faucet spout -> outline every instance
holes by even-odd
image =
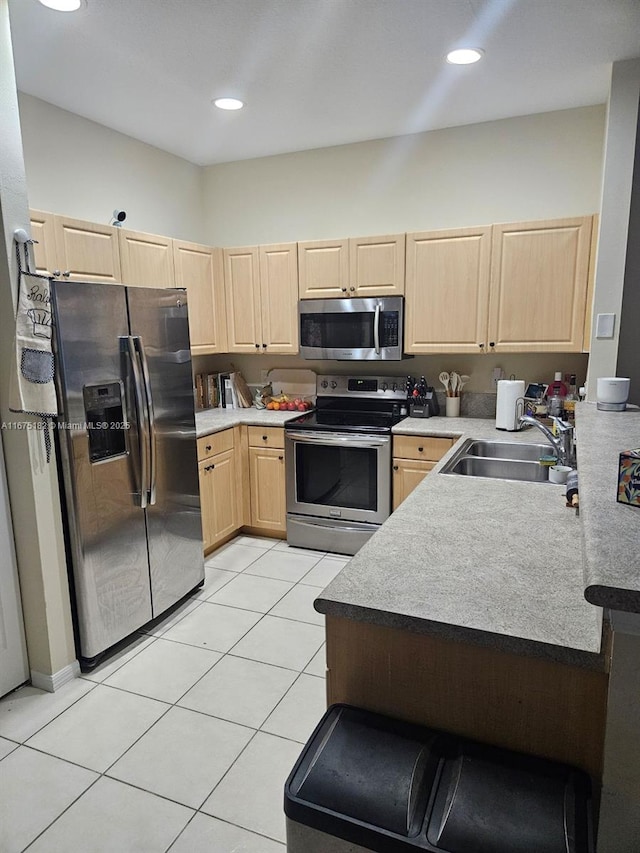
[[[556,427],[557,433],[554,435],[552,431],[545,425],[535,418],[529,415],[521,415],[518,420],[518,425],[521,426],[527,425],[534,426],[545,436],[555,450],[558,456],[558,461],[563,465],[575,466],[575,456],[573,444],[574,432],[574,426],[556,417],[552,418]]]

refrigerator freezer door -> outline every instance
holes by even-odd
[[[150,395],[150,458],[148,482],[147,520],[153,615],[158,616],[201,582],[204,578],[204,569],[192,376],[186,295],[183,290],[127,288],[131,336],[136,340],[144,383]]]
[[[129,392],[128,368],[120,341],[128,335],[126,292],[124,286],[54,281],[51,289],[54,306],[57,353],[57,379],[61,410],[58,433],[64,479],[76,605],[80,655],[86,663],[152,619],[145,517],[140,507],[137,414]],[[129,419],[130,429],[118,427]]]

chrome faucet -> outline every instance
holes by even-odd
[[[560,464],[575,467],[574,434],[574,426],[558,417],[553,416],[551,418],[555,425],[557,433],[554,435],[550,429],[535,418],[529,415],[521,415],[518,420],[518,425],[522,426],[527,424],[538,428],[545,436],[557,452],[558,460]]]

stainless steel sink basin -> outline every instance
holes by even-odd
[[[513,442],[483,440],[471,440],[465,450],[465,455],[486,458],[495,458],[513,460],[522,460],[536,462],[543,456],[554,455],[554,448],[549,444],[528,444]]]
[[[543,483],[548,483],[548,468],[537,461],[542,457],[553,455],[553,448],[547,444],[528,444],[515,442],[487,441],[468,439],[446,465],[442,468],[442,473],[476,477]]]

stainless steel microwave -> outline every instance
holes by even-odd
[[[355,360],[401,360],[403,356],[403,329],[404,297],[399,297],[363,298],[315,300],[300,300],[299,305],[300,353],[306,359]]]

